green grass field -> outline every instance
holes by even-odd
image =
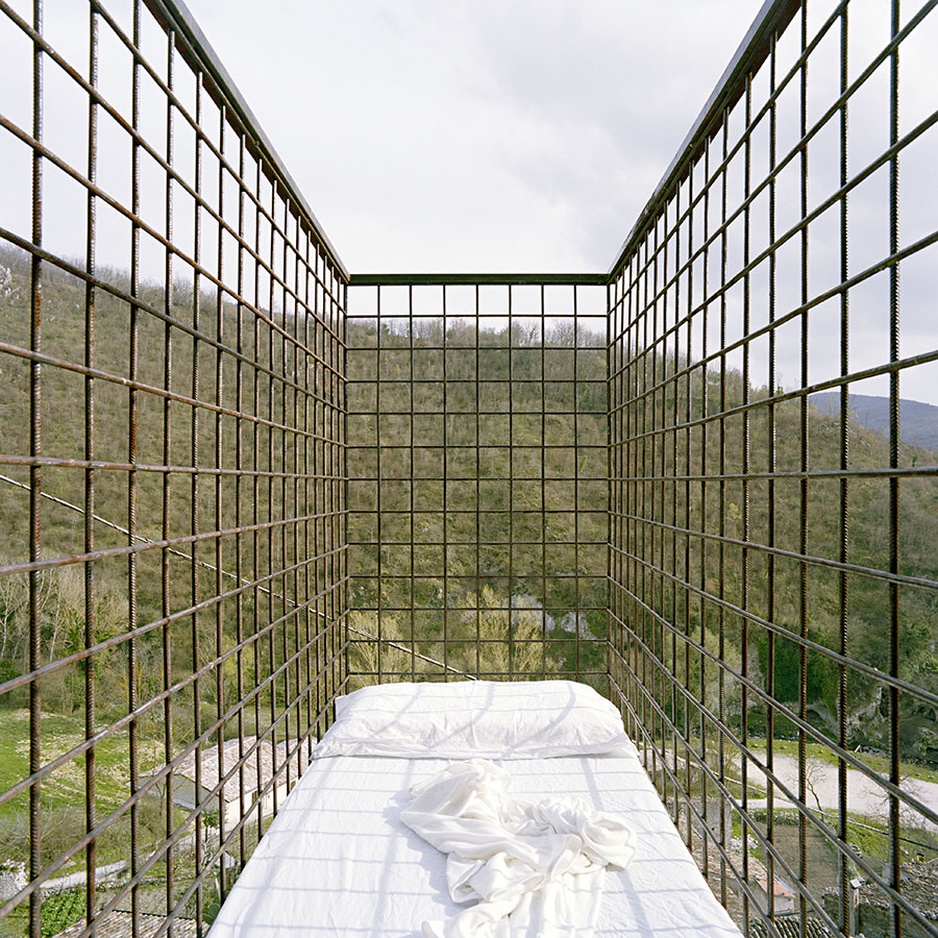
[[[85,755],[81,753],[59,766],[40,783],[40,818],[43,862],[48,862],[77,843],[85,833]],[[97,819],[102,820],[125,802],[129,794],[129,749],[127,732],[107,737],[95,747],[95,797]],[[7,790],[29,776],[29,714],[25,709],[0,713],[0,790]],[[27,846],[29,789],[24,790],[0,806],[0,862],[25,862]],[[45,714],[41,718],[42,745],[41,762],[47,764],[78,746],[84,741],[84,723],[81,717]],[[97,863],[103,864],[126,858],[129,814],[124,812],[97,841]],[[141,814],[145,840],[159,831],[162,806],[158,798],[141,801]],[[137,741],[141,773],[162,763],[160,739],[145,738]],[[80,851],[60,872],[69,873],[84,868],[84,851]]]
[[[95,780],[98,815],[107,814],[125,801],[129,792],[128,738],[126,732],[107,737],[95,747]],[[26,709],[3,713],[0,721],[0,790],[8,789],[29,775],[29,715]],[[55,770],[42,784],[42,808],[50,810],[66,807],[84,807],[85,754],[80,754]],[[45,713],[41,718],[42,764],[48,763],[81,744],[84,739],[84,724],[81,718]],[[138,751],[142,772],[162,762],[160,741],[152,739],[138,740]],[[0,806],[0,821],[28,808],[28,792],[24,792]]]

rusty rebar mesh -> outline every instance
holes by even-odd
[[[21,57],[32,82],[5,92],[1,155],[11,199],[0,232],[0,295],[4,408],[0,439],[0,609],[0,698],[6,730],[0,816],[3,933],[49,934],[82,921],[135,934],[199,932],[300,772],[344,677],[345,545],[344,402],[346,273],[210,53],[192,44],[191,28],[167,5],[137,2],[112,10],[106,4],[36,10],[28,21],[4,3],[0,11],[4,48]]]
[[[619,704],[660,791],[715,891],[752,934],[934,934],[936,814],[908,774],[910,763],[935,762],[936,457],[904,440],[900,400],[938,367],[934,336],[916,328],[936,293],[934,181],[938,136],[934,91],[907,85],[900,61],[933,54],[937,4],[879,5],[769,4],[627,241],[610,275],[350,277],[198,28],[169,0],[64,7],[35,5],[30,19],[0,0],[3,47],[30,80],[2,91],[0,154],[6,184],[0,230],[0,369],[4,391],[0,446],[0,701],[4,749],[0,816],[0,933],[199,934],[307,760],[340,692],[375,680],[571,677],[595,684]],[[884,430],[864,428],[853,413],[858,394],[889,397]],[[867,786],[879,795],[859,811],[851,796]]]
[[[349,669],[352,682],[425,679],[572,677],[595,684],[605,693],[607,480],[606,288],[579,284],[436,283],[425,277],[412,284],[351,287],[348,338],[350,568]]]
[[[936,35],[932,3],[880,9],[839,2],[824,9],[776,7],[769,16],[794,17],[782,34],[770,37],[708,115],[633,233],[615,269],[610,301],[611,587],[612,682],[658,786],[715,888],[753,934],[936,934],[936,806],[910,774],[936,762],[934,652],[938,584],[931,545],[938,482],[934,454],[909,442],[900,423],[900,400],[936,373],[934,336],[900,348],[900,313],[918,322],[933,290],[938,227],[923,161],[938,154],[936,100],[912,103],[920,90],[903,79],[899,53],[913,56]],[[888,415],[878,432],[857,417],[854,394],[888,397]],[[899,280],[910,284],[903,306]]]

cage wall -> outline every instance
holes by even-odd
[[[197,933],[298,773],[338,691],[377,680],[570,676],[593,683],[619,703],[656,781],[712,882],[750,933],[936,934],[933,904],[936,816],[906,778],[911,765],[937,761],[935,453],[907,441],[908,399],[927,395],[935,382],[936,138],[935,89],[909,85],[903,63],[931,58],[938,38],[936,3],[768,3],[622,251],[610,276],[354,277],[346,323],[347,272],[196,26],[169,0],[26,5],[0,1],[0,38],[29,81],[1,91],[0,159],[7,173],[0,233],[0,372],[5,386],[0,441],[0,704],[6,741],[0,812],[2,927],[35,935],[76,921],[145,933]],[[890,397],[884,433],[862,427],[856,410],[864,393]],[[817,789],[823,759],[836,762],[839,804],[822,811]],[[880,814],[855,810],[853,795],[871,786]]]
[[[348,337],[349,475],[349,670],[355,682],[476,677],[516,679],[557,675],[587,680],[605,690],[607,474],[605,287],[586,277],[540,282],[535,278],[356,278],[350,288]]]
[[[905,66],[934,54],[938,25],[933,3],[769,3],[632,234],[613,272],[610,337],[612,678],[650,770],[713,883],[751,934],[779,934],[785,919],[801,935],[823,926],[848,934],[938,935],[933,897],[938,816],[908,775],[938,761],[935,735],[938,572],[934,558],[938,483],[935,453],[907,436],[908,399],[926,398],[938,377],[934,298],[938,284],[938,209],[933,169],[938,159],[936,91],[907,81]],[[889,398],[880,431],[860,420],[861,394]],[[836,802],[821,804],[819,782],[836,766]]]
[[[173,3],[136,2],[33,5],[31,16],[0,5],[1,45],[31,79],[3,89],[0,146],[4,186],[0,239],[0,369],[4,387],[0,433],[0,693],[3,760],[0,801],[1,916],[4,933],[51,934],[75,922],[137,934],[198,932],[305,764],[309,741],[322,729],[327,705],[344,679],[345,549],[344,458],[345,270],[196,27]]]

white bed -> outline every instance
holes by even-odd
[[[250,859],[212,926],[209,938],[271,938],[291,935],[396,938],[420,936],[423,921],[451,919],[464,909],[447,896],[446,857],[402,823],[400,812],[411,802],[410,787],[438,774],[455,760],[484,756],[510,772],[513,795],[534,799],[575,794],[585,797],[597,810],[623,816],[635,834],[635,854],[624,870],[606,870],[594,938],[674,938],[685,935],[706,938],[739,938],[740,933],[710,891],[664,809],[617,717],[617,730],[610,731],[607,716],[589,712],[594,694],[600,709],[614,707],[586,687],[563,682],[487,685],[478,682],[460,685],[393,685],[356,692],[337,706],[337,722],[314,753],[314,759]],[[391,754],[396,749],[409,750],[405,756]]]

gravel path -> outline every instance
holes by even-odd
[[[888,804],[883,790],[875,781],[859,771],[847,768],[847,804],[849,812],[874,817],[885,818],[888,811]],[[808,788],[806,802],[810,807],[837,810],[839,805],[838,768],[816,759],[808,759]],[[934,812],[938,814],[938,783],[907,778],[902,784],[901,788]],[[796,796],[798,792],[798,760],[793,756],[776,754],[774,758],[774,773]],[[938,833],[938,824],[922,818],[912,808],[904,808],[909,822]],[[765,775],[751,764],[748,767],[748,783],[766,787]],[[775,806],[783,806],[788,803],[776,789]],[[764,806],[765,799],[749,802],[752,807]],[[759,753],[760,758],[764,760],[764,753]]]

